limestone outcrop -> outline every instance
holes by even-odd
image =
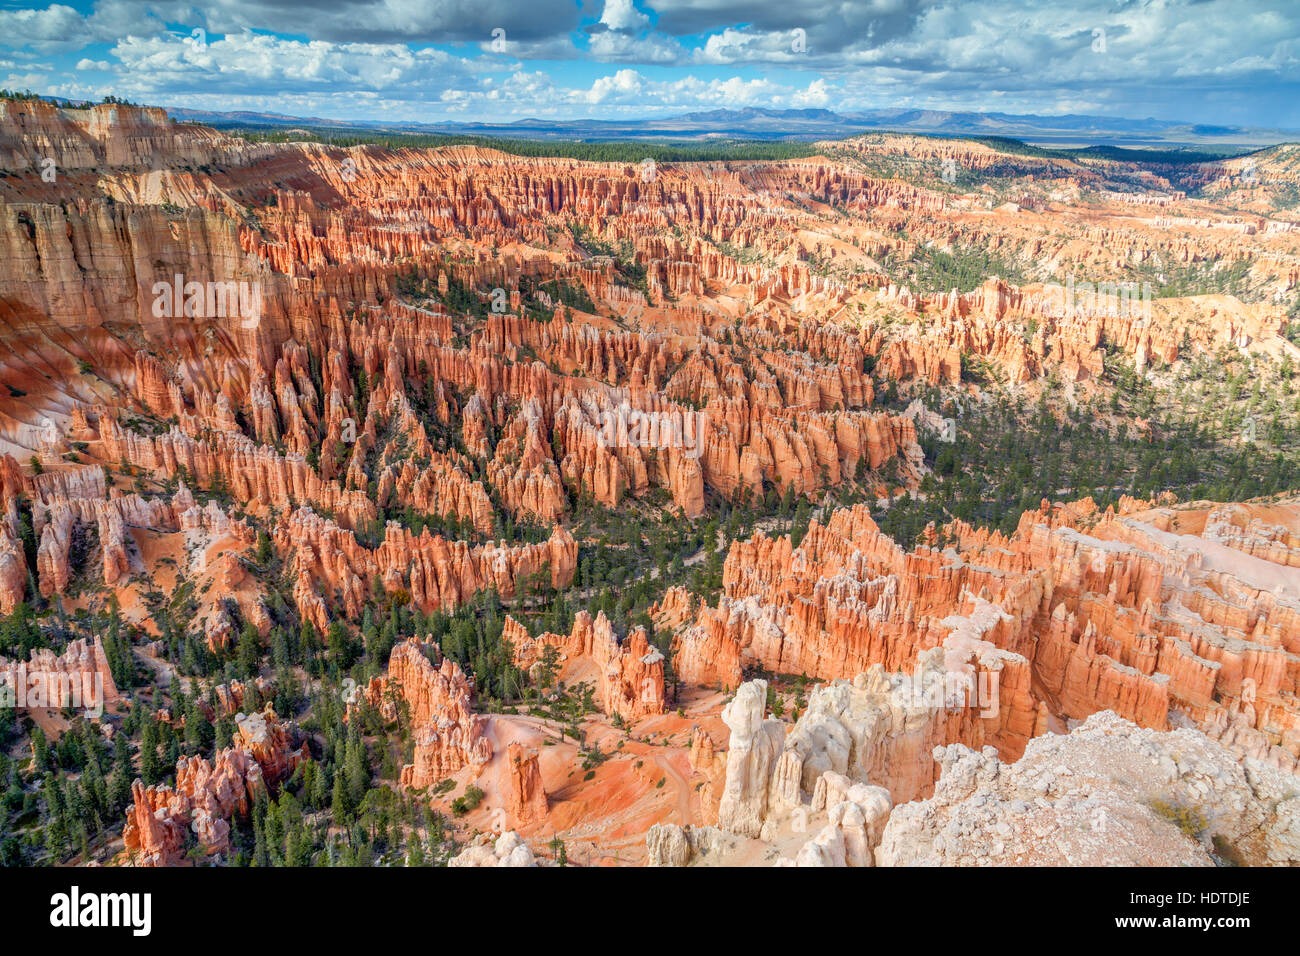
[[[460,868],[503,867],[537,867],[536,858],[527,843],[514,831],[508,831],[497,837],[487,834],[480,835],[456,856],[448,860],[448,866]]]
[[[647,852],[647,867],[684,867],[703,860],[711,855],[717,856],[732,843],[727,835],[715,827],[688,825],[684,827],[677,824],[667,823],[653,825],[646,834]]]
[[[1295,796],[1294,777],[1251,758],[1243,761],[1200,732],[1187,728],[1165,732],[1141,728],[1108,712],[1100,712],[1067,735],[1049,734],[1031,741],[1020,761],[1005,765],[989,747],[980,752],[959,744],[935,748],[942,773],[932,798],[894,807],[875,855],[878,865],[1027,865],[1208,866],[1224,862],[1243,865],[1294,865],[1300,857],[1300,799]]]
[[[785,732],[785,726],[779,721],[765,719],[767,682],[759,680],[742,684],[722,715],[731,733],[727,755],[726,778],[719,802],[718,828],[751,837],[758,837],[769,806],[771,781]]]

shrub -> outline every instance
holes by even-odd
[[[1205,817],[1198,809],[1163,800],[1155,800],[1148,804],[1157,815],[1173,824],[1190,837],[1197,839],[1206,828],[1208,822]]]

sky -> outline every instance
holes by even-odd
[[[99,99],[110,93],[136,103],[219,111],[245,110],[334,119],[440,122],[647,118],[722,108],[820,108],[843,112],[896,107],[1053,115],[1068,113],[1300,129],[1300,0],[669,0],[206,0],[203,5],[145,0],[86,0],[49,4],[0,1],[0,86],[78,99]]]

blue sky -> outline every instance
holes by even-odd
[[[1300,0],[637,0],[271,0],[212,0],[201,5],[145,0],[86,0],[49,4],[0,2],[0,86],[95,100],[108,93],[151,104],[217,110],[250,110],[342,119],[505,121],[527,118],[640,118],[722,107],[825,108],[840,111],[896,107],[1050,114],[1071,113],[1291,128],[1300,127]]]

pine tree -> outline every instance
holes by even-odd
[[[323,767],[313,763],[316,768],[313,778],[310,794],[312,806],[317,809],[324,809],[330,797],[329,781]]]
[[[369,786],[370,775],[365,753],[365,745],[354,727],[347,744],[344,772],[349,798],[349,806],[354,807],[359,806]]]
[[[310,845],[300,824],[294,824],[289,827],[286,839],[285,866],[290,867],[302,867],[308,864],[310,857],[309,853]]]
[[[425,865],[425,857],[423,848],[417,834],[413,833],[408,846],[406,865],[409,867],[421,867]]]
[[[41,729],[37,726],[31,733],[33,752],[33,769],[40,771],[49,769],[53,767],[48,741]]]
[[[252,866],[265,867],[270,865],[270,858],[266,843],[265,818],[265,804],[260,799],[254,804],[253,811],[254,843]]]
[[[141,778],[146,786],[154,786],[162,780],[162,769],[157,755],[158,736],[157,725],[151,717],[146,719],[141,732],[140,759]]]
[[[109,781],[107,813],[110,817],[122,812],[131,799],[131,783],[133,774],[128,744],[124,733],[118,733],[115,740],[114,768]]]
[[[351,814],[348,802],[347,789],[341,773],[336,773],[334,781],[331,804],[331,818],[336,825],[345,826],[350,819]]]
[[[238,642],[236,654],[239,666],[243,674],[250,678],[256,677],[258,673],[261,653],[261,645],[256,629],[250,622],[244,625]]]
[[[108,800],[107,789],[99,765],[98,760],[93,757],[87,761],[86,771],[83,775],[82,784],[86,791],[89,805],[99,812],[107,814],[108,810]]]

